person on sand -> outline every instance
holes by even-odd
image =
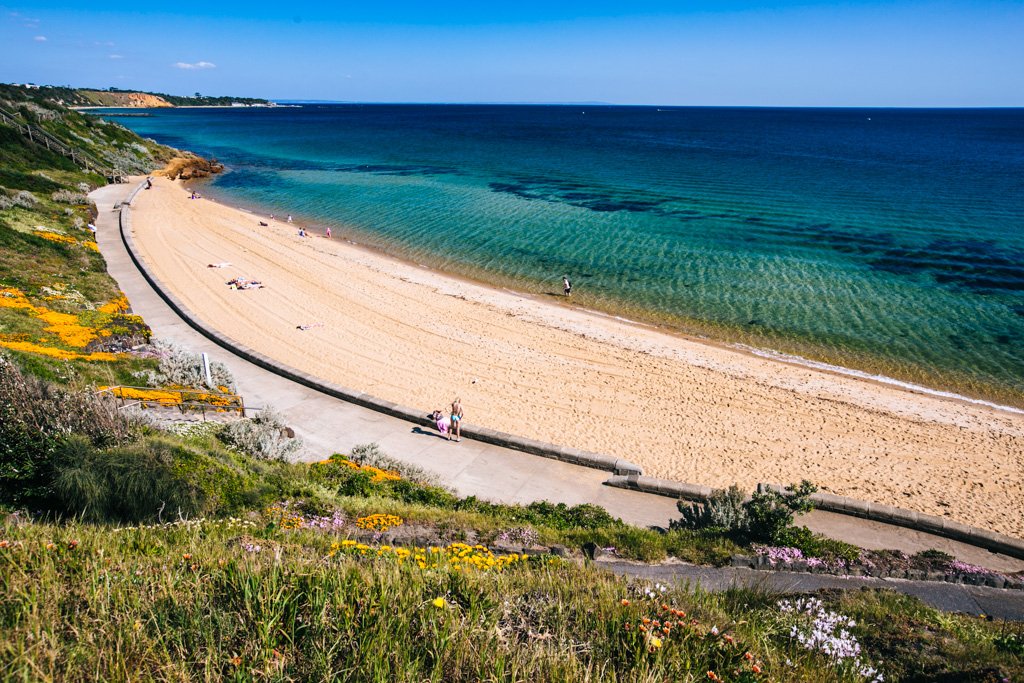
[[[292,223],[293,221],[292,216],[289,214],[287,217],[287,221],[288,223]]]
[[[567,275],[563,275],[563,284],[564,296],[568,297],[571,293],[572,287]]]
[[[451,406],[451,426],[448,435],[448,439],[451,440],[454,433],[456,442],[461,441],[461,424],[463,417],[463,409],[461,403],[461,398],[456,397]]]
[[[327,227],[325,231],[325,236],[326,238],[330,238],[332,237],[331,228]]]
[[[300,227],[298,232],[298,236],[301,237],[306,237],[305,229]]]

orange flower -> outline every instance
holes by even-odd
[[[753,656],[749,651],[744,653],[743,658],[749,661],[753,659]]]
[[[645,617],[645,618],[642,619],[642,623],[646,625],[650,624],[651,623],[651,619]]]
[[[752,672],[756,674],[757,674],[761,673],[762,669],[757,665],[756,664],[752,666]]]
[[[72,540],[68,542],[68,548],[69,550],[73,550],[78,547],[79,542],[78,540]]]
[[[620,604],[623,606],[627,606],[630,604],[629,600],[625,599],[621,599]]]
[[[663,611],[669,611],[670,609],[670,607],[666,604],[662,604],[662,606],[661,606]]]
[[[719,681],[720,679],[719,678],[714,671],[709,671],[707,672],[707,676],[710,680],[715,681]]]
[[[186,561],[191,559],[192,558],[192,554],[190,553],[184,553],[182,556],[183,559],[186,560]]]
[[[240,666],[242,662],[242,658],[240,656],[236,655],[236,656],[232,657],[229,661],[232,665],[236,667]]]

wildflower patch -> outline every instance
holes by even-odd
[[[7,337],[0,338],[0,346],[17,351],[37,354],[64,360],[112,361],[119,359],[118,354],[107,351],[90,351],[102,339],[120,331],[117,326],[123,324],[147,329],[142,321],[135,316],[126,316],[114,311],[86,311],[81,314],[65,313],[32,303],[24,292],[12,287],[0,287],[0,308],[23,310],[43,323],[42,331],[35,337],[24,334],[15,340]],[[120,308],[122,296],[112,303],[115,308]],[[51,300],[61,300],[51,293],[47,298]]]
[[[434,546],[407,548],[387,545],[375,546],[359,542],[352,538],[332,543],[327,556],[331,558],[340,555],[363,557],[381,557],[413,565],[423,570],[442,569],[467,572],[500,572],[509,567],[520,563],[543,564],[558,562],[555,558],[517,554],[497,555],[484,545],[471,545],[459,542],[443,546]]]
[[[397,472],[383,469],[369,465],[363,465],[353,461],[345,456],[336,453],[326,460],[312,463],[312,468],[321,470],[322,474],[329,475],[331,470],[335,468],[342,468],[365,473],[371,475],[371,483],[379,483],[387,481],[397,481],[401,480],[401,475]]]
[[[375,514],[364,517],[358,518],[354,524],[361,529],[379,532],[385,532],[394,527],[402,525],[403,521],[401,517],[395,515],[385,514]]]

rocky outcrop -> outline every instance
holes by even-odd
[[[164,169],[156,172],[173,180],[178,179],[186,180],[205,177],[223,171],[224,166],[215,160],[209,160],[186,152],[181,155],[173,158]]]

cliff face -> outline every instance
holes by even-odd
[[[97,106],[136,108],[149,108],[170,107],[175,106],[159,96],[140,92],[116,92],[81,90],[80,94]]]

